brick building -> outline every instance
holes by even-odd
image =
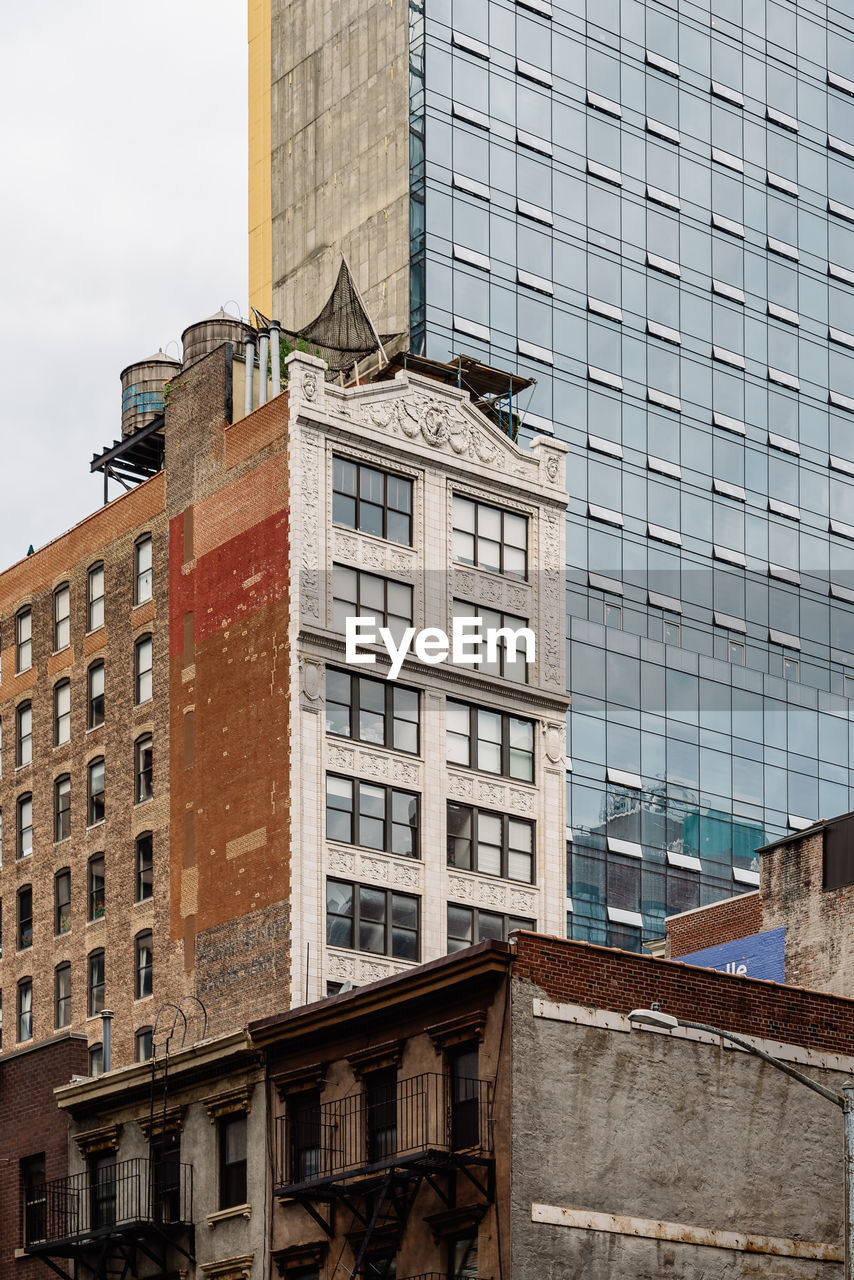
[[[672,917],[667,920],[667,955],[696,964],[741,966],[738,971],[761,977],[755,963],[771,945],[779,955],[786,983],[854,997],[854,937],[850,926],[854,913],[854,815],[848,814],[813,826],[760,849],[760,888],[755,892]]]
[[[854,1004],[849,1000],[522,931],[506,943],[490,940],[344,993],[258,1020],[247,1031],[175,1052],[166,1095],[162,1065],[155,1070],[157,1104],[150,1108],[150,1066],[129,1066],[61,1090],[58,1101],[71,1120],[70,1177],[50,1191],[46,1229],[28,1247],[69,1273],[74,1256],[105,1278],[129,1255],[144,1278],[189,1267],[212,1280],[331,1280],[335,1277],[507,1277],[721,1276],[832,1280],[841,1275],[844,1201],[842,1118],[838,1107],[750,1052],[757,1048],[837,1094],[854,1071]],[[170,1161],[147,1183],[134,1171],[167,1132]],[[670,1016],[672,1030],[652,1032],[628,1016],[639,1008]],[[677,1023],[695,1019],[742,1038],[745,1049],[735,1052],[717,1035]],[[157,1234],[172,1252],[152,1261],[140,1246]],[[67,1213],[72,1188],[81,1189],[73,1221]],[[183,1167],[197,1170],[192,1190]]]
[[[460,370],[435,367],[349,388],[325,382],[323,362],[303,353],[289,356],[289,386],[271,399],[245,373],[241,324],[215,316],[186,334],[183,367],[160,356],[126,370],[124,438],[93,461],[109,476],[142,481],[61,537],[0,575],[1,707],[7,746],[0,787],[8,840],[0,880],[6,927],[0,984],[7,1011],[6,1048],[41,1040],[64,1028],[86,1034],[94,1073],[101,1065],[102,1008],[112,1009],[112,1067],[148,1058],[160,1006],[194,996],[206,1007],[209,1033],[219,1035],[348,981],[362,983],[518,926],[560,930],[564,911],[565,717],[562,573],[565,445],[545,439],[524,450],[456,384]],[[450,628],[461,608],[497,625],[531,626],[541,643],[527,666],[501,643],[488,669],[405,659],[399,681],[385,680],[389,656],[374,646],[375,667],[347,667],[342,634],[346,615],[369,610],[391,624]]]

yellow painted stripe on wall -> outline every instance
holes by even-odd
[[[249,90],[248,115],[249,127],[248,150],[249,158],[248,197],[249,267],[249,304],[256,307],[266,315],[272,317],[273,295],[271,178],[272,172],[271,107],[271,0],[248,0],[248,26]]]

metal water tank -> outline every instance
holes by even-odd
[[[122,399],[122,436],[126,437],[141,427],[146,425],[164,409],[164,385],[181,370],[181,363],[160,350],[155,355],[127,366],[121,373]]]
[[[221,308],[217,313],[188,327],[182,334],[183,354],[183,368],[185,369],[224,343],[230,342],[240,351],[251,326]]]

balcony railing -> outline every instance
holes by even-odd
[[[427,1073],[397,1082],[385,1097],[375,1098],[368,1092],[310,1106],[295,1105],[277,1121],[276,1184],[278,1188],[293,1187],[388,1166],[429,1151],[447,1154],[475,1149],[482,1155],[492,1151],[490,1109],[491,1083],[485,1080],[451,1079],[438,1073]]]
[[[170,1161],[154,1163],[144,1157],[113,1164],[102,1163],[86,1172],[51,1181],[29,1189],[25,1202],[25,1246],[30,1247],[105,1236],[134,1224],[152,1223],[160,1227],[190,1223],[192,1219],[192,1166]]]

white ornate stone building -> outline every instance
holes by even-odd
[[[293,1001],[319,998],[348,981],[358,986],[487,937],[526,927],[563,935],[565,912],[565,724],[564,531],[566,446],[549,437],[523,449],[470,404],[468,393],[410,372],[348,390],[325,382],[323,363],[306,353],[289,356],[291,787],[291,944]],[[537,655],[527,666],[502,648],[488,670],[446,662],[430,666],[408,655],[397,680],[387,680],[388,654],[377,646],[375,666],[346,664],[343,618],[347,615],[381,615],[380,624],[452,630],[453,615],[482,616],[484,624],[533,629]]]

